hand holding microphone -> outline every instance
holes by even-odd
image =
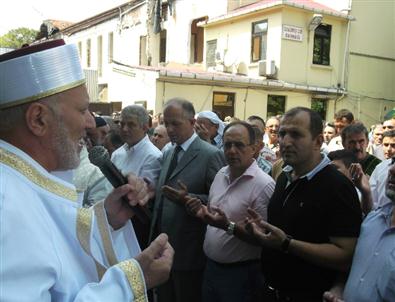
[[[144,224],[148,224],[151,217],[150,211],[138,203],[145,203],[149,198],[148,187],[142,179],[135,176],[129,176],[129,180],[117,169],[110,159],[107,150],[102,146],[94,146],[89,152],[89,158],[92,164],[96,165],[111,184],[116,188],[120,187],[128,183],[128,186],[113,191],[108,197],[106,201],[112,202],[114,200],[122,199],[123,203],[122,207],[118,206],[112,207],[110,214],[117,216],[118,217],[114,219],[119,221],[118,226],[122,221],[126,222],[132,212],[136,215],[139,220]]]

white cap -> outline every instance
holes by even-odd
[[[80,64],[78,51],[75,45],[65,45],[64,40],[53,40],[23,48],[17,50],[0,56],[0,109],[11,107],[30,102],[74,88],[85,83],[85,78]]]
[[[196,116],[196,118],[204,118],[209,119],[211,123],[218,125],[218,128],[217,133],[220,135],[222,135],[225,127],[224,122],[219,118],[217,114],[211,111],[200,111]]]

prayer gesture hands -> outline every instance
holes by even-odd
[[[343,302],[345,301],[341,299],[341,293],[340,293],[337,291],[332,289],[329,291],[324,292],[323,297],[323,301],[326,302]]]
[[[275,249],[280,250],[283,243],[286,240],[287,236],[282,230],[274,226],[263,220],[261,216],[251,208],[247,209],[249,216],[245,220],[245,228],[247,232],[248,232],[263,246]]]
[[[180,189],[177,189],[167,185],[162,186],[162,192],[165,196],[171,200],[179,203],[183,205],[185,205],[188,199],[192,198],[192,197],[188,195],[188,189],[186,185],[180,180],[177,181],[177,182]]]
[[[222,210],[217,207],[206,206],[197,198],[190,198],[186,203],[186,207],[188,212],[192,215],[203,220],[206,223],[214,227],[226,230],[229,224],[229,221],[226,215]]]

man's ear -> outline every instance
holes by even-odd
[[[25,119],[27,127],[35,136],[43,136],[47,134],[51,124],[51,119],[53,119],[51,110],[45,105],[39,102],[35,102],[29,106],[25,114]]]
[[[315,139],[316,142],[316,146],[319,148],[317,149],[321,149],[322,144],[324,141],[324,139],[323,134],[319,134]]]
[[[255,143],[250,145],[252,152],[254,158],[256,154],[258,149],[258,145]]]

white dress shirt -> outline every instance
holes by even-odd
[[[374,208],[380,207],[392,201],[386,196],[385,192],[385,188],[389,169],[391,165],[391,159],[387,159],[376,166],[372,174],[369,179],[369,183],[371,187],[371,191]]]
[[[149,139],[147,135],[134,146],[129,147],[126,143],[122,146],[113,152],[111,160],[124,176],[130,173],[132,173],[149,181],[151,186],[155,187],[160,173],[162,157],[162,153]]]

